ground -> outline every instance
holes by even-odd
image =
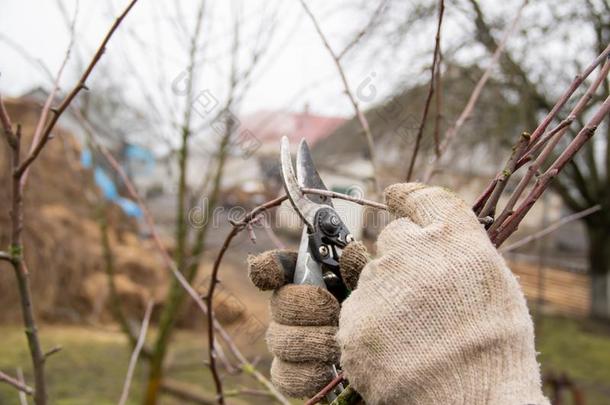
[[[43,325],[41,329],[44,342],[49,346],[60,344],[65,348],[50,358],[48,365],[50,394],[54,404],[62,405],[101,404],[116,404],[120,395],[130,353],[123,336],[113,328],[91,328],[55,325]],[[610,387],[610,326],[595,322],[549,316],[544,316],[538,325],[537,346],[544,372],[566,373],[581,386],[584,391],[587,405],[606,405]],[[211,396],[212,388],[210,376],[202,362],[206,357],[202,332],[193,331],[178,333],[171,358],[174,365],[169,373],[172,378],[190,384]],[[26,378],[31,381],[26,342],[22,330],[17,326],[2,325],[0,329],[2,340],[0,347],[0,369],[15,375],[15,367],[22,366],[26,371]],[[142,394],[145,372],[144,367],[138,366],[131,391],[129,404],[137,404]],[[260,340],[246,349],[247,353],[264,353],[258,367],[267,373],[270,358]],[[7,405],[18,404],[16,392],[6,385],[0,385],[0,404]],[[226,386],[231,387],[252,386],[249,377],[243,376],[227,377]],[[242,401],[232,403],[261,403],[261,397],[242,397]],[[161,404],[177,404],[182,402],[165,396]]]

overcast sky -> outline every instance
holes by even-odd
[[[202,69],[196,75],[195,92],[208,90],[219,99],[227,98],[233,20],[240,15],[240,66],[247,67],[259,33],[274,28],[267,49],[253,74],[252,84],[238,109],[242,114],[262,110],[277,109],[299,111],[308,103],[311,111],[331,115],[352,116],[354,111],[345,96],[339,75],[311,22],[306,16],[298,0],[238,0],[232,1],[208,1],[201,44]],[[107,51],[89,83],[93,92],[109,85],[118,88],[127,102],[145,105],[152,98],[160,109],[178,118],[184,100],[172,90],[172,84],[187,67],[187,42],[184,30],[192,32],[199,0],[139,0],[111,41]],[[5,41],[11,41],[55,73],[63,60],[70,37],[67,24],[58,7],[60,1],[71,18],[77,8],[75,45],[61,84],[63,90],[72,86],[116,15],[125,7],[127,0],[105,0],[3,0],[0,12],[0,91],[7,95],[17,95],[37,85],[50,83],[45,75],[30,61],[26,60]],[[375,96],[359,98],[365,107],[379,102],[402,86],[427,80],[429,74],[424,70],[430,63],[434,37],[434,24],[418,26],[399,48],[387,47],[383,35],[366,36],[343,61],[347,76],[354,92],[362,83],[375,85]],[[544,38],[543,46],[519,51],[517,46],[525,34],[519,33],[508,43],[508,49],[527,66],[538,67],[540,82],[547,81],[560,92],[564,86],[556,80],[570,80],[576,70],[572,60],[576,57],[584,63],[591,59],[590,50],[584,46],[592,35],[587,29],[565,26],[566,34],[557,33],[557,41],[551,43],[537,27],[538,23],[552,22],[553,17],[545,5],[533,3],[526,8],[524,19],[529,18],[526,35]],[[341,49],[368,21],[380,1],[347,0],[338,2],[309,0],[310,7],[317,17],[335,50]],[[458,43],[473,26],[471,19],[450,1],[443,29],[443,50]],[[522,0],[484,2],[489,18],[508,25]],[[480,47],[458,47],[452,59],[464,61],[489,60],[489,54]],[[413,1],[392,2],[389,15],[403,19],[407,12],[395,7],[408,7]],[[373,58],[368,50],[377,47],[391,50],[389,57]],[[570,64],[561,63],[562,57],[570,57]]]
[[[301,110],[307,102],[313,112],[350,116],[352,109],[342,90],[342,85],[334,65],[309,19],[305,15],[298,1],[281,1],[249,0],[245,2],[213,2],[206,10],[208,26],[201,41],[206,62],[196,85],[198,91],[210,88],[221,97],[226,88],[233,17],[237,8],[243,17],[242,37],[243,61],[245,66],[264,17],[276,10],[275,28],[268,50],[255,73],[255,79],[240,109],[245,112],[267,109]],[[180,44],[181,32],[168,17],[184,20],[186,28],[192,30],[198,1],[182,0],[182,17],[178,16],[172,0],[140,0],[113,39],[101,64],[113,71],[111,79],[116,82],[123,77],[123,85],[134,90],[127,93],[136,98],[142,97],[128,74],[123,76],[118,73],[136,70],[139,77],[149,83],[150,93],[160,94],[163,86],[168,92],[173,81],[187,65],[185,47]],[[0,72],[0,91],[9,95],[17,95],[41,83],[49,84],[45,75],[6,43],[6,39],[15,43],[54,72],[60,67],[69,39],[68,28],[55,0],[3,0],[0,15]],[[76,42],[62,84],[64,89],[72,84],[80,71],[79,60],[88,60],[116,14],[123,8],[127,1],[102,1],[80,0],[76,22]],[[364,26],[378,3],[372,1],[368,11],[331,2],[312,1],[311,6],[335,48],[339,49]],[[372,102],[389,93],[405,70],[397,58],[394,69],[380,61],[362,59],[357,48],[345,61],[348,77],[354,89],[367,78],[373,79],[379,94]],[[75,0],[62,0],[66,10],[72,17],[77,4]],[[100,69],[93,76],[93,81],[104,80],[105,72]]]

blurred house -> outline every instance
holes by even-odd
[[[520,117],[518,102],[504,93],[501,85],[491,80],[487,85],[471,116],[445,154],[433,183],[456,190],[466,201],[473,202],[489,182],[502,168],[516,139],[526,128]],[[428,90],[427,84],[406,89],[394,96],[382,101],[365,113],[373,133],[376,155],[378,160],[382,187],[397,182],[405,181],[407,171],[421,119],[422,109]],[[366,185],[365,194],[371,194],[373,169],[370,160],[368,146],[358,120],[354,118],[347,121],[329,136],[316,143],[313,149],[314,158],[322,172],[346,181]],[[443,105],[439,133],[442,138],[446,129],[453,124],[461,112],[480,74],[477,68],[449,67],[443,77]],[[545,203],[537,203],[526,217],[515,237],[540,227],[544,217],[549,223],[567,212],[559,197],[550,192]],[[416,181],[423,173],[429,162],[434,157],[436,106],[432,103],[421,142],[420,151],[412,180]],[[581,232],[571,235],[570,241],[563,240],[562,245],[569,243],[582,249],[585,235]],[[366,228],[374,233],[385,225],[375,217],[366,215],[377,222],[373,224],[366,223]],[[508,184],[505,194],[515,187],[521,173],[517,173]],[[506,203],[506,199],[501,199],[499,207]]]

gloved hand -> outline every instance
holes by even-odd
[[[268,329],[266,338],[268,347],[274,358],[271,369],[271,378],[274,385],[284,394],[291,397],[312,397],[333,378],[332,364],[339,364],[340,351],[335,339],[340,311],[340,306],[336,299],[326,290],[315,286],[291,284],[298,253],[284,250],[274,250],[248,257],[249,275],[253,283],[262,290],[275,290],[271,299],[271,309],[272,321]],[[343,251],[340,261],[340,267],[343,280],[350,289],[355,288],[361,270],[368,261],[366,249],[361,242],[352,242]]]
[[[393,185],[386,189],[385,196],[390,212],[399,217],[384,229],[377,241],[378,258],[366,265],[358,282],[358,287],[342,305],[337,338],[341,352],[341,365],[353,387],[362,395],[368,404],[548,404],[548,400],[542,395],[539,369],[535,356],[533,327],[521,289],[469,207],[459,198],[447,190],[411,183]],[[293,363],[293,368],[280,376],[281,369],[275,366],[274,382],[302,370]],[[314,347],[302,339],[300,349],[285,341],[284,349],[294,353]]]
[[[370,404],[549,404],[541,392],[540,375],[535,353],[533,327],[523,294],[516,280],[488,238],[469,206],[453,193],[440,188],[411,183],[393,185],[386,189],[385,198],[391,213],[399,217],[384,229],[377,241],[378,258],[367,265],[361,275],[357,288],[343,304],[337,337],[342,353],[341,363],[352,385]]]

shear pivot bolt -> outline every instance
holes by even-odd
[[[354,239],[352,235],[350,234],[349,233],[346,237],[346,243],[352,243],[350,242],[354,241]]]
[[[328,248],[324,245],[323,245],[319,247],[319,252],[322,256],[326,256],[330,253],[329,252]]]

